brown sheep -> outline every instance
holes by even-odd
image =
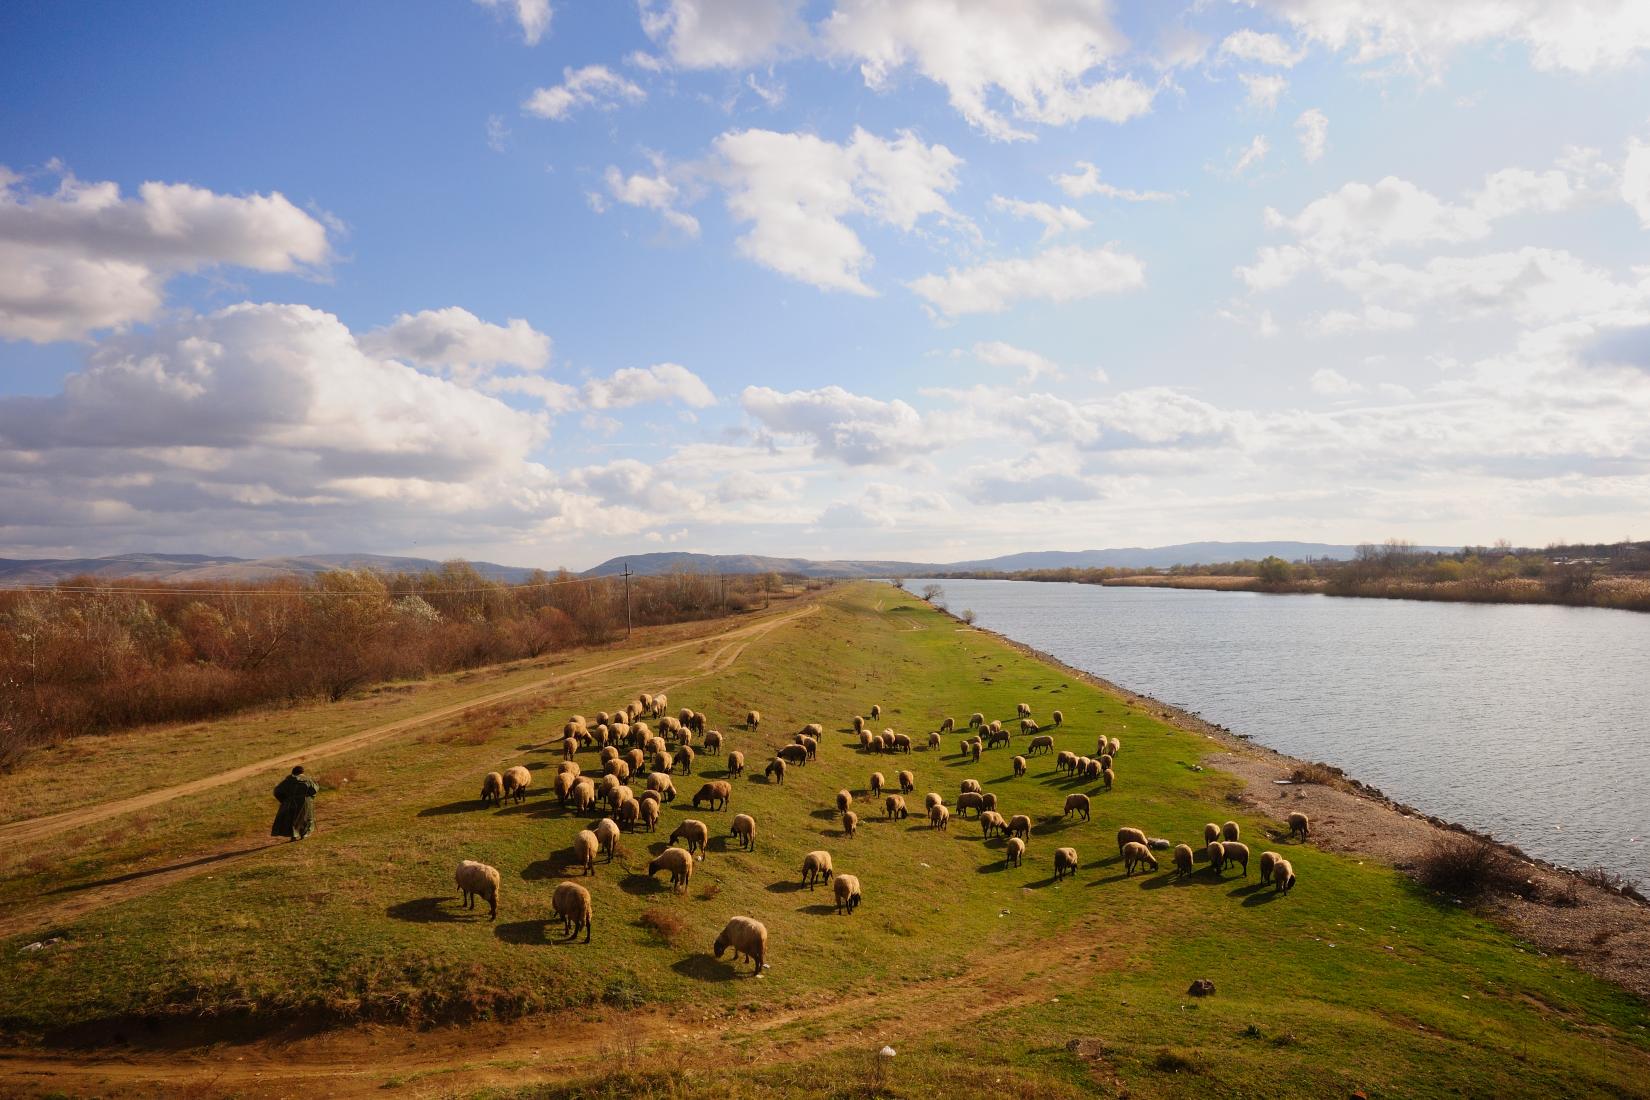
[[[1273,867],[1272,880],[1276,888],[1277,892],[1286,893],[1292,889],[1295,883],[1295,876],[1292,868],[1292,864],[1289,860],[1280,858],[1275,863]]]
[[[727,781],[718,780],[704,783],[691,800],[693,807],[697,809],[701,801],[708,802],[709,808],[713,811],[725,809],[731,796],[732,787]]]
[[[1129,827],[1121,827],[1117,833],[1117,844],[1120,855],[1127,843],[1134,841],[1144,846],[1147,839],[1145,832],[1137,828]]]
[[[500,805],[504,795],[502,774],[496,772],[489,772],[484,778],[480,798],[484,805]]]
[[[897,777],[899,786],[902,793],[909,794],[915,789],[914,773],[908,770],[900,770]]]
[[[1250,853],[1247,845],[1234,840],[1223,842],[1224,858],[1226,863],[1235,863],[1241,866],[1243,876],[1247,877],[1247,865]]]
[[[1225,841],[1236,841],[1240,839],[1240,826],[1234,821],[1227,821],[1221,827],[1221,839]]]
[[[958,812],[966,816],[967,811],[973,810],[977,815],[984,811],[983,796],[975,791],[961,793],[957,799],[956,804]]]
[[[834,874],[830,853],[821,849],[807,853],[802,864],[802,882],[811,889],[819,882],[829,882]]]
[[[459,863],[455,872],[455,882],[461,895],[463,908],[474,909],[476,898],[480,897],[488,901],[490,908],[489,920],[496,920],[498,895],[501,879],[498,871],[491,866],[470,860],[464,860]]]
[[[965,779],[960,782],[959,793],[968,792],[981,793],[983,789],[979,781],[975,779]]]
[[[665,850],[648,864],[647,873],[650,878],[662,870],[670,871],[672,889],[686,890],[694,870],[694,858],[686,849],[672,847]]]
[[[684,743],[678,749],[675,754],[675,763],[680,764],[683,774],[691,774],[695,756],[695,752],[691,746]]]
[[[838,813],[846,813],[852,804],[853,800],[852,793],[846,789],[841,789],[836,796],[836,804]]]
[[[766,766],[764,774],[771,782],[782,785],[785,777],[786,765],[784,760],[775,758]]]
[[[1006,821],[1000,814],[994,811],[983,811],[977,816],[982,830],[982,836],[988,838],[995,834],[1006,830]]]
[[[804,746],[796,744],[789,744],[781,747],[776,753],[776,758],[788,764],[795,764],[799,766],[805,766],[808,761],[808,753]]]
[[[970,717],[969,724],[969,728],[974,728],[983,725],[985,721],[983,714],[980,712],[974,712]]]
[[[872,797],[881,796],[885,780],[882,772],[873,772],[870,777],[869,784],[869,792]]]
[[[531,785],[531,774],[526,767],[518,765],[506,770],[503,775],[503,793],[505,798],[510,798],[517,804],[524,800]]]
[[[1258,870],[1260,879],[1263,884],[1272,880],[1272,872],[1278,860],[1282,858],[1277,852],[1267,851],[1260,854]]]
[[[1222,872],[1225,864],[1225,853],[1224,844],[1218,840],[1213,840],[1208,843],[1205,850],[1207,859],[1212,869],[1218,877]]]
[[[1052,716],[1053,725],[1057,728],[1063,724],[1063,712],[1057,709],[1052,711]]]
[[[941,803],[931,808],[929,812],[930,823],[932,828],[940,830],[948,830],[949,816],[949,810]]]
[[[1022,718],[1030,718],[1032,715],[1032,707],[1027,703],[1022,702],[1017,704],[1017,717]]]
[[[726,949],[732,948],[736,959],[741,953],[753,964],[753,973],[760,973],[764,967],[767,944],[767,931],[764,925],[750,917],[736,916],[730,919],[714,943],[714,955],[718,960]]]
[[[955,727],[955,722],[953,717],[945,717],[942,721],[939,727],[938,733],[954,732]]]
[[[1056,848],[1054,856],[1055,881],[1059,881],[1068,875],[1074,876],[1077,872],[1079,861],[1076,849],[1069,847]]]
[[[986,811],[996,811],[998,799],[996,794],[992,792],[986,792],[981,795],[982,801],[982,809]]]
[[[851,915],[861,902],[861,891],[859,881],[855,875],[844,874],[836,876],[833,886],[837,914],[847,913]]]
[[[1084,821],[1088,821],[1090,816],[1090,801],[1087,795],[1080,793],[1073,793],[1066,797],[1064,805],[1064,816],[1068,817],[1074,813],[1079,813]]]
[[[940,733],[929,733],[928,742],[928,747],[930,751],[942,751],[943,741]]]
[[[715,730],[710,730],[704,734],[704,750],[707,755],[719,755],[723,742],[722,734]]]
[[[759,711],[753,710],[749,710],[746,719],[746,728],[753,731],[758,729],[761,721],[761,715]]]
[[[1016,778],[1022,777],[1026,774],[1028,765],[1025,756],[1017,755],[1012,759],[1013,773]]]
[[[709,835],[708,827],[704,823],[694,819],[684,819],[668,837],[668,842],[674,845],[679,839],[690,853],[697,851],[702,859],[707,850]]]
[[[640,801],[630,799],[622,802],[616,809],[616,816],[619,826],[634,830],[639,823],[645,823],[651,832],[658,819],[658,804],[656,800],[646,799]]]
[[[851,811],[843,812],[842,819],[843,834],[847,837],[851,838],[857,835],[857,826],[859,819],[857,813]]]
[[[1025,841],[1018,837],[1011,837],[1006,842],[1004,852],[1004,863],[1018,867],[1022,865],[1026,845]]]
[[[589,944],[592,927],[592,907],[589,892],[583,886],[565,880],[556,887],[552,897],[552,912],[563,920],[564,936],[570,941],[576,938],[581,928],[585,934],[584,942]]]
[[[1194,868],[1194,853],[1190,846],[1183,843],[1175,846],[1173,853],[1173,861],[1176,868],[1177,876],[1183,876],[1192,872]]]
[[[1021,814],[1009,819],[1006,832],[1011,836],[1018,836],[1028,840],[1032,824],[1029,816]]]
[[[1039,735],[1032,738],[1028,744],[1027,755],[1036,755],[1042,753],[1048,753],[1053,751],[1054,742],[1051,735]]]
[[[612,860],[620,834],[619,825],[611,818],[604,818],[596,824],[593,830],[598,839],[602,851],[606,856],[608,863]]]
[[[1309,818],[1305,813],[1296,811],[1289,814],[1287,820],[1290,836],[1298,836],[1303,840],[1309,837]]]
[[[662,772],[654,772],[648,776],[645,786],[647,790],[657,792],[664,802],[673,802],[676,794],[672,778],[669,774]]]
[[[1105,789],[1111,790],[1115,781],[1115,774],[1112,768],[1107,767],[1102,770],[1101,777],[1104,783]]]
[[[595,833],[587,829],[579,832],[574,838],[573,849],[574,856],[573,865],[583,867],[585,875],[593,875],[595,858],[599,851],[600,843]]]
[[[925,812],[932,809],[936,805],[940,805],[944,803],[943,796],[936,792],[930,792],[925,795],[924,803]]]
[[[727,755],[727,774],[736,778],[742,776],[745,765],[744,753],[737,750],[730,750]]]
[[[1204,840],[1205,844],[1211,843],[1220,839],[1220,828],[1217,824],[1211,823],[1207,823],[1204,827]]]
[[[756,824],[754,818],[747,814],[737,814],[732,821],[729,834],[738,838],[741,849],[746,850],[754,850],[754,839],[756,831]]]
[[[1157,861],[1145,844],[1131,841],[1123,846],[1122,855],[1126,876],[1131,875],[1135,867],[1144,864],[1148,864],[1153,872],[1159,869]]]
[[[895,794],[888,794],[885,800],[885,818],[893,818],[904,819],[909,815],[903,797]]]

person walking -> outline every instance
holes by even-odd
[[[318,785],[306,776],[302,765],[298,765],[278,784],[273,793],[280,806],[271,828],[271,835],[275,837],[287,837],[294,842],[303,839],[314,829],[314,799],[318,791]]]

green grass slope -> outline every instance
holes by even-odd
[[[315,837],[0,944],[0,1026],[16,1034],[55,1033],[165,1020],[455,1022],[563,1010],[603,1012],[621,1043],[628,1018],[672,1014],[719,1038],[690,1058],[626,1060],[600,1075],[519,1095],[929,1095],[958,1088],[1036,1097],[1112,1092],[1196,1096],[1640,1095],[1650,1079],[1650,1034],[1641,1002],[1523,944],[1474,914],[1431,898],[1394,870],[1267,838],[1267,824],[1226,801],[1233,779],[1191,767],[1207,744],[882,585],[860,584],[831,591],[818,612],[773,630],[704,672],[705,652],[593,677],[534,706],[365,750],[325,769],[353,780],[321,800]],[[672,706],[704,711],[751,765],[726,812],[693,811],[687,802],[702,779],[722,778],[724,758],[702,756],[654,833],[626,834],[621,855],[585,879],[596,908],[593,944],[564,944],[546,918],[575,833],[594,819],[560,808],[547,789],[559,755],[544,749],[569,712],[590,714],[667,683]],[[1009,766],[1025,737],[969,763],[948,734],[943,749],[890,758],[860,753],[849,720],[881,703],[880,722],[924,742],[943,717],[980,711],[1011,726],[1020,700],[1066,715],[1055,746],[1090,753],[1100,733],[1121,738],[1115,791],[1055,776],[1053,755],[1035,757],[1019,780]],[[1123,824],[1199,847],[1203,822],[1237,819],[1253,852],[1285,850],[1300,879],[1287,897],[1234,873],[1123,875],[1113,834]],[[971,819],[936,833],[921,818],[922,794],[937,790],[953,805],[962,778],[978,778],[1006,816],[1027,812],[1036,822],[1024,867],[1011,869]],[[159,825],[172,847],[267,827],[269,781],[203,796]],[[715,838],[685,895],[641,873],[684,817],[707,821]],[[731,914],[754,915],[769,927],[771,967],[760,977],[708,954],[711,941]],[[820,847],[863,883],[864,906],[850,918],[831,911],[829,890],[799,887],[802,855]],[[498,922],[459,909],[451,869],[464,857],[492,863],[504,876]],[[0,892],[18,900],[83,880],[103,865],[83,857],[26,864]],[[771,785],[760,774],[773,750],[811,720],[828,729],[818,761]],[[519,762],[539,781],[523,805],[485,810],[475,798],[484,771]],[[914,770],[913,817],[889,822],[865,794],[871,771]],[[726,836],[736,812],[757,817],[757,850],[742,854]],[[856,794],[860,835],[842,836],[833,797],[844,786]],[[1060,818],[1064,795],[1080,789],[1094,798],[1090,823]],[[1054,884],[1054,847],[1076,847],[1082,870]],[[869,1053],[887,1041],[900,1051],[881,1083]],[[1216,996],[1187,998],[1193,978],[1211,978]],[[47,932],[64,937],[52,950],[19,950]],[[738,724],[750,706],[764,713],[760,733]]]

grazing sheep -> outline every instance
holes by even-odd
[[[596,721],[597,725],[605,725],[609,724],[611,717],[608,711],[603,710],[596,713]]]
[[[858,734],[866,731],[866,721],[863,716],[855,715],[852,721],[852,728],[854,733]]]
[[[661,772],[654,772],[648,776],[645,786],[647,790],[656,792],[666,802],[674,801],[676,794],[672,778],[669,774]]]
[[[1135,867],[1142,864],[1149,864],[1152,871],[1158,870],[1158,862],[1144,843],[1131,841],[1123,846],[1122,855],[1126,876],[1131,875]]]
[[[995,811],[997,804],[997,794],[990,792],[986,792],[981,795],[982,805],[983,810],[988,811]]]
[[[885,818],[891,819],[895,818],[902,819],[906,818],[908,814],[904,798],[900,795],[890,794],[885,797]]]
[[[705,734],[708,721],[706,715],[702,712],[695,712],[689,725],[693,732],[701,736]]]
[[[855,875],[844,874],[836,876],[833,886],[837,914],[842,914],[845,910],[850,916],[861,901],[861,890],[859,881]]]
[[[781,747],[775,754],[778,759],[788,764],[795,764],[799,766],[806,766],[808,759],[808,753],[804,746],[797,744],[789,744]]]
[[[767,765],[764,771],[765,777],[777,784],[783,785],[786,768],[785,760],[775,758]]]
[[[1011,836],[1018,836],[1024,839],[1028,839],[1032,823],[1029,816],[1021,814],[1013,817],[1009,820],[1005,830]]]
[[[707,850],[709,835],[708,827],[702,822],[695,819],[684,819],[668,837],[668,842],[673,844],[680,840],[689,852],[697,851],[702,859]]]
[[[652,693],[643,692],[638,694],[636,702],[641,710],[646,711],[653,709],[654,703]]]
[[[1225,864],[1225,848],[1223,843],[1217,839],[1208,843],[1205,850],[1207,859],[1211,867],[1218,877],[1222,872]]]
[[[484,778],[483,785],[481,789],[480,798],[484,805],[497,805],[501,804],[504,794],[502,774],[496,772],[489,772]]]
[[[801,871],[803,883],[811,889],[819,882],[829,882],[833,876],[832,860],[829,851],[817,850],[808,853],[804,858]]]
[[[1236,841],[1240,839],[1240,826],[1234,821],[1226,821],[1221,827],[1221,839],[1227,841]]]
[[[659,720],[659,728],[662,734],[668,737],[672,735],[680,735],[684,729],[682,721],[674,717],[666,716]],[[691,718],[691,710],[686,712]]]
[[[1052,716],[1053,725],[1057,728],[1063,724],[1063,713],[1057,709],[1052,711]]]
[[[1113,766],[1113,758],[1108,754],[1102,753],[1099,757],[1099,764],[1102,771]]]
[[[640,748],[633,748],[624,754],[623,758],[629,767],[632,774],[640,773],[646,762],[646,755]]]
[[[1137,828],[1129,827],[1121,827],[1117,833],[1117,846],[1121,854],[1126,844],[1132,841],[1137,842],[1144,846],[1147,839],[1145,832]]]
[[[745,722],[746,728],[753,731],[758,729],[761,721],[761,715],[759,711],[753,709],[748,711]]]
[[[972,758],[972,762],[978,763],[982,750],[982,742],[979,737],[975,737],[970,740],[968,747]]]
[[[1287,893],[1295,885],[1295,875],[1292,868],[1292,864],[1288,859],[1279,858],[1275,863],[1272,870],[1272,880],[1278,893]]]
[[[1224,858],[1226,863],[1237,863],[1242,869],[1242,874],[1247,877],[1247,865],[1250,853],[1247,845],[1234,840],[1223,842]]]
[[[1095,751],[1097,756],[1105,757],[1109,746],[1108,738],[1103,734],[1098,737],[1097,746]]]
[[[1006,831],[1006,821],[998,812],[986,810],[979,813],[978,818],[982,831],[982,836],[988,838],[998,832]]]
[[[983,789],[979,781],[975,779],[963,779],[960,784],[959,789],[959,793],[970,792],[981,793]]]
[[[601,776],[597,782],[598,797],[603,800],[611,801],[617,797],[616,793],[620,788],[621,784],[617,776],[609,773]]]
[[[882,793],[885,780],[882,772],[873,772],[870,777],[869,784],[869,792],[872,797],[879,797]]]
[[[1078,758],[1074,753],[1066,750],[1061,750],[1056,757],[1056,773],[1061,774],[1074,769]]]
[[[1022,777],[1026,774],[1028,765],[1025,756],[1017,755],[1012,760],[1013,773],[1015,777]]]
[[[1026,842],[1018,837],[1010,837],[1005,844],[1004,855],[1004,862],[1015,867],[1021,866],[1026,848]]]
[[[575,738],[565,738],[562,742],[562,752],[565,760],[570,760],[575,756],[579,746],[579,741]]]
[[[842,826],[844,835],[850,838],[854,837],[857,833],[857,826],[859,819],[858,814],[852,811],[843,812],[842,819]]]
[[[1051,735],[1040,735],[1032,738],[1028,744],[1027,755],[1045,754],[1053,751],[1054,742]]]
[[[744,755],[740,750],[730,750],[727,755],[727,774],[734,777],[742,776],[745,764]]]
[[[487,900],[490,906],[490,920],[496,920],[498,893],[501,879],[498,871],[491,866],[465,859],[458,864],[455,873],[455,882],[463,900],[463,908],[473,909],[477,897]]]
[[[938,732],[940,733],[953,732],[955,728],[955,723],[954,718],[948,716],[941,721]]]
[[[672,847],[666,849],[648,864],[647,873],[650,878],[662,870],[669,870],[673,889],[682,890],[686,889],[693,873],[695,861],[691,853],[684,849]]]
[[[731,823],[730,835],[738,838],[741,850],[754,850],[754,840],[756,829],[755,819],[750,815],[742,813],[734,816]]]
[[[585,875],[592,875],[594,871],[594,860],[600,849],[600,843],[595,833],[585,828],[575,836],[573,845],[574,865],[583,866]]]
[[[620,836],[620,829],[617,823],[611,818],[604,817],[596,825],[593,831],[597,838],[601,849],[609,862],[613,859],[614,850]]]
[[[912,752],[912,740],[910,736],[906,734],[895,734],[892,739],[891,751],[901,752],[908,754]]]
[[[1267,851],[1262,853],[1259,859],[1258,873],[1262,883],[1270,882],[1273,870],[1278,860],[1282,858],[1277,852]]]
[[[1084,821],[1088,821],[1090,817],[1090,801],[1087,795],[1080,793],[1074,793],[1067,796],[1065,800],[1063,816],[1068,817],[1074,813],[1079,813]]]
[[[1020,720],[1020,729],[1022,734],[1036,734],[1040,728],[1037,722],[1033,719],[1028,718]]]
[[[589,944],[592,926],[592,905],[589,893],[583,886],[565,880],[556,887],[552,897],[552,912],[563,920],[564,936],[570,941],[576,938],[581,928],[585,934],[584,942]]]
[[[1105,754],[1114,757],[1119,754],[1121,746],[1120,740],[1115,737],[1108,738],[1108,747]]]
[[[578,777],[574,773],[561,772],[556,775],[554,783],[554,790],[560,806],[566,807],[568,797],[573,791],[575,785],[578,781]],[[500,776],[500,797],[502,794],[502,780]]]
[[[727,781],[718,780],[704,783],[693,797],[692,804],[696,810],[702,800],[709,803],[709,808],[713,811],[725,809],[728,802],[731,797],[731,786]]]
[[[645,823],[651,832],[658,819],[658,802],[650,798],[637,801],[633,798],[621,802],[615,812],[619,826],[634,830],[638,823]]]
[[[629,764],[624,760],[615,758],[607,763],[608,774],[614,777],[621,783],[628,783],[631,772]]]
[[[901,793],[908,794],[912,792],[915,786],[914,773],[908,770],[902,770],[898,772],[897,778]]]
[[[711,730],[704,735],[704,751],[710,755],[718,755],[724,739],[719,731]]]
[[[563,761],[558,766],[558,774],[564,773],[569,774],[575,778],[582,774],[582,767],[575,761]]]
[[[810,761],[817,759],[818,742],[815,738],[804,735],[799,737],[797,743],[806,750],[806,759]]]
[[[880,719],[882,709],[879,704],[874,704],[870,709],[871,718],[874,720]]]
[[[1207,823],[1204,828],[1204,840],[1205,844],[1218,840],[1220,837],[1220,827],[1213,823]]]
[[[873,735],[867,730],[860,730],[858,736],[861,750],[866,752],[873,751]]]
[[[573,787],[572,795],[576,810],[580,813],[589,812],[596,801],[596,791],[594,782],[588,776],[578,780]]]
[[[989,732],[1002,733],[1006,732],[1002,722],[999,720],[992,720],[986,728]]]
[[[1101,777],[1104,783],[1105,789],[1109,790],[1113,787],[1115,780],[1115,774],[1112,768],[1106,767],[1102,769]]]
[[[936,732],[929,734],[928,741],[928,747],[930,751],[941,751],[943,746],[943,740],[940,734]]]
[[[605,766],[608,762],[619,757],[619,752],[617,748],[612,746],[605,746],[601,748],[598,757],[598,762]],[[572,762],[564,762],[563,767],[571,763],[576,767],[576,763]]]
[[[661,751],[654,754],[652,760],[652,770],[668,774],[674,770],[675,758],[673,754],[667,751]]]
[[[1296,811],[1289,814],[1287,820],[1290,836],[1298,836],[1304,840],[1309,836],[1309,818],[1305,813]]]
[[[969,791],[959,795],[956,803],[958,812],[965,815],[968,810],[973,810],[977,815],[985,810],[983,796],[977,792]],[[936,799],[940,797],[936,794],[929,797]]]
[[[1032,714],[1032,709],[1029,703],[1022,702],[1017,704],[1017,716],[1021,718],[1029,718]]]
[[[1069,847],[1056,848],[1054,856],[1055,881],[1059,881],[1068,875],[1074,876],[1078,869],[1079,858],[1076,849]]]
[[[732,948],[736,957],[742,954],[753,963],[753,973],[759,973],[764,968],[768,936],[765,926],[752,918],[741,916],[731,918],[714,942],[714,956],[719,960],[725,950]]]
[[[933,829],[948,830],[950,811],[942,803],[931,807],[929,811],[930,824]]]
[[[684,743],[677,751],[675,755],[676,760],[682,767],[683,774],[691,774],[695,753],[691,746]]]
[[[526,767],[518,765],[506,770],[503,775],[503,795],[519,804],[526,796],[531,785],[531,774]]]
[[[1173,853],[1173,861],[1176,868],[1177,876],[1183,876],[1192,872],[1194,868],[1194,853],[1189,845],[1183,843],[1175,846]]]
[[[824,737],[824,729],[822,723],[814,722],[805,725],[799,732],[804,735],[813,737],[817,739]]]
[[[974,728],[983,725],[985,721],[983,714],[980,712],[975,712],[970,716],[969,723],[969,727]]]

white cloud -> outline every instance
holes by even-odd
[[[657,468],[635,459],[620,459],[604,465],[582,467],[569,472],[566,484],[571,488],[590,495],[607,504],[637,510],[651,515],[689,512],[702,509],[706,502],[703,494],[685,488],[662,476]]]
[[[1218,49],[1222,56],[1277,67],[1290,68],[1304,58],[1306,52],[1293,50],[1281,37],[1275,34],[1259,32],[1246,28],[1229,34]]]
[[[972,348],[973,355],[982,362],[992,366],[1014,368],[1021,371],[1020,382],[1027,385],[1034,383],[1040,378],[1058,379],[1061,375],[1059,366],[1041,354],[1000,341],[976,342]]]
[[[1320,315],[1312,321],[1311,328],[1320,335],[1342,335],[1352,333],[1362,333],[1405,330],[1415,327],[1416,317],[1412,314],[1371,304],[1356,312],[1341,310],[1330,310]]]
[[[1037,299],[1063,303],[1103,294],[1137,289],[1144,285],[1144,268],[1139,259],[1108,245],[1092,248],[1070,245],[1047,248],[1031,257],[988,261],[969,268],[951,268],[943,275],[929,274],[907,284],[939,314],[952,317],[965,314],[1001,312],[1016,301]]]
[[[693,408],[707,407],[715,403],[715,397],[699,376],[675,363],[662,363],[646,368],[626,368],[616,371],[610,378],[592,380],[586,383],[582,392],[585,403],[592,409],[615,409],[653,402],[676,401]]]
[[[661,170],[653,176],[638,173],[626,177],[617,167],[609,166],[604,176],[604,180],[608,194],[614,200],[627,205],[652,209],[658,212],[666,223],[686,236],[695,238],[699,236],[700,226],[697,218],[676,208],[682,197],[681,189]]]
[[[1643,227],[1650,230],[1650,143],[1634,139],[1629,141],[1620,176],[1620,194],[1622,199],[1630,205],[1637,214]]]
[[[457,306],[400,315],[390,325],[364,334],[360,339],[361,348],[369,354],[438,369],[509,365],[532,371],[542,370],[550,362],[551,339],[521,319],[511,319],[503,326],[486,323],[468,311]]]
[[[850,529],[869,527],[892,528],[911,521],[914,514],[949,512],[951,506],[942,493],[931,490],[913,490],[886,482],[869,482],[856,500],[834,502],[823,510],[816,521],[819,527]]]
[[[1279,99],[1287,87],[1287,81],[1284,77],[1274,74],[1241,74],[1240,79],[1246,89],[1246,105],[1268,111],[1275,109]]]
[[[1090,227],[1092,222],[1075,209],[1065,206],[1055,206],[1049,203],[1018,200],[998,195],[992,197],[992,206],[1018,217],[1035,220],[1043,225],[1042,240],[1046,241],[1067,231],[1076,231]]]
[[[1440,66],[1452,49],[1481,42],[1516,41],[1526,46],[1536,69],[1584,72],[1625,66],[1650,49],[1650,7],[1636,0],[1568,0],[1562,4],[1541,0],[1464,0],[1447,4],[1430,0],[1250,0],[1287,21],[1308,38],[1336,51],[1351,47],[1356,61],[1366,63],[1390,58],[1412,66]]]
[[[536,45],[550,29],[552,18],[552,11],[549,0],[475,0],[479,5],[495,10],[503,10],[514,16],[522,31],[524,41],[528,46]]]
[[[1367,299],[1383,299],[1411,309],[1445,310],[1453,317],[1505,312],[1527,323],[1549,323],[1599,317],[1642,308],[1650,301],[1650,277],[1636,285],[1619,283],[1607,272],[1561,250],[1529,247],[1469,257],[1438,256],[1418,266],[1367,260],[1329,272],[1331,279]]]
[[[564,120],[577,108],[592,106],[608,110],[623,102],[638,103],[646,99],[646,93],[635,83],[600,64],[592,64],[579,69],[563,68],[564,82],[559,85],[536,89],[522,105],[523,112],[545,119]]]
[[[1330,368],[1323,368],[1314,372],[1310,379],[1310,387],[1314,393],[1325,396],[1338,397],[1350,396],[1364,391],[1364,387],[1337,371]]]
[[[945,86],[953,108],[990,136],[1002,140],[1027,140],[1033,135],[1014,126],[993,101],[1002,101],[1016,119],[1056,126],[1093,117],[1119,123],[1149,112],[1156,91],[1130,76],[1088,77],[1096,69],[1106,70],[1126,49],[1127,41],[1111,22],[1105,5],[1056,0],[905,0],[895,5],[874,0],[839,0],[833,12],[820,31],[831,52],[857,61],[867,86],[884,89],[907,63],[928,79]]]
[[[1170,201],[1175,197],[1172,193],[1159,191],[1143,191],[1120,188],[1102,181],[1097,167],[1092,162],[1080,161],[1075,165],[1079,171],[1068,174],[1059,174],[1053,177],[1054,182],[1071,198],[1078,198],[1094,195],[1134,202]]]
[[[816,455],[831,458],[848,465],[901,465],[934,445],[917,411],[903,400],[886,401],[852,393],[835,385],[813,390],[781,392],[765,387],[748,386],[741,395],[742,407],[770,431],[808,439]]]
[[[22,178],[0,166],[0,337],[44,342],[82,338],[91,332],[154,319],[163,304],[165,285],[172,275],[226,265],[267,272],[296,272],[328,262],[330,250],[326,226],[278,193],[229,196],[187,184],[143,183],[136,197],[123,197],[116,182],[83,182],[65,174],[51,194],[37,193],[19,187]]]
[[[1312,266],[1311,256],[1303,249],[1291,246],[1263,246],[1258,250],[1255,263],[1251,266],[1238,268],[1237,272],[1251,290],[1260,291],[1274,290],[1290,282],[1298,275]]]
[[[725,186],[727,207],[735,220],[752,226],[738,241],[739,250],[750,259],[812,286],[866,295],[874,293],[861,277],[871,257],[856,232],[843,219],[858,214],[909,232],[924,217],[962,224],[943,194],[954,189],[961,160],[942,145],[926,145],[907,130],[891,141],[857,128],[847,144],[837,144],[810,134],[753,130],[725,133],[716,140],[713,174]]]
[[[486,125],[486,139],[488,147],[494,152],[501,153],[507,149],[511,133],[502,116],[494,114],[489,116]]]
[[[1270,150],[1270,142],[1262,135],[1256,135],[1236,160],[1231,170],[1232,176],[1240,176],[1250,168],[1258,164],[1266,157]]]
[[[1303,112],[1296,120],[1295,127],[1304,159],[1309,163],[1315,163],[1323,157],[1326,148],[1327,132],[1329,121],[1325,113],[1315,107]]]
[[[743,68],[770,61],[805,45],[809,35],[801,14],[801,0],[639,0],[643,29],[652,40],[662,47],[672,64],[686,69]]]

